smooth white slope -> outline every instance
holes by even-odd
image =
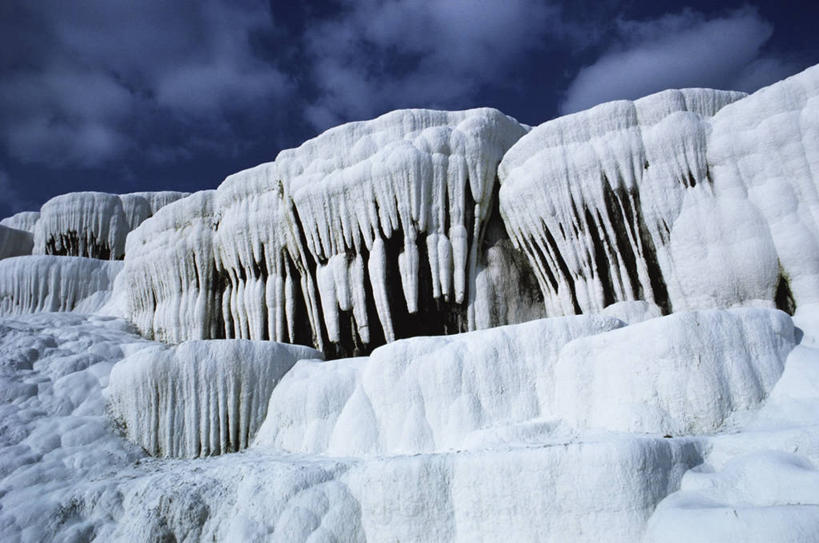
[[[787,276],[797,305],[819,303],[819,65],[758,91],[747,98],[723,109],[712,120],[712,130],[709,135],[707,159],[712,166],[717,195],[722,198],[748,199],[763,218],[781,268]],[[738,261],[749,266],[762,264],[757,260],[750,257]],[[746,225],[729,223],[731,228],[738,229]]]
[[[123,321],[65,314],[47,314],[0,320],[0,375],[5,395],[0,403],[0,531],[11,540],[166,540],[375,541],[465,541],[506,538],[522,541],[600,541],[634,541],[656,501],[678,485],[679,476],[701,458],[694,441],[653,439],[623,439],[556,444],[460,453],[406,456],[364,461],[292,455],[271,455],[255,450],[198,460],[151,460],[115,433],[105,416],[105,401],[101,393],[114,362],[128,355],[139,356],[160,347],[129,333]],[[618,489],[601,504],[599,488]],[[647,477],[633,477],[637,469]]]
[[[141,359],[146,368],[171,365],[158,361],[173,350],[132,336],[121,321],[51,313],[0,322],[0,358],[5,381],[0,430],[0,528],[13,539],[91,539],[125,541],[136,539],[313,541],[322,539],[350,541],[472,541],[476,540],[633,542],[639,540],[656,503],[679,487],[683,472],[700,463],[715,437],[666,438],[615,433],[577,434],[555,426],[556,421],[519,422],[514,414],[537,415],[532,398],[542,385],[507,378],[515,373],[488,364],[501,353],[527,353],[534,370],[555,357],[547,336],[530,328],[538,324],[559,343],[564,332],[588,322],[620,324],[597,316],[555,319],[446,338],[419,338],[382,348],[399,358],[379,359],[389,367],[371,374],[383,376],[385,395],[375,405],[390,401],[390,390],[398,401],[396,410],[379,406],[380,413],[400,413],[405,389],[432,390],[442,397],[459,382],[436,378],[435,367],[457,369],[462,383],[482,405],[489,426],[461,441],[459,450],[446,453],[339,459],[267,452],[253,447],[243,452],[196,460],[144,459],[106,424],[100,387],[105,385],[113,362],[132,355],[113,371],[135,376],[134,362]],[[316,422],[314,433],[327,433],[318,417],[347,401],[330,396],[339,375],[347,372],[348,389],[354,385],[357,359],[327,363],[298,363],[305,386],[292,386],[290,400]],[[201,437],[186,425],[188,420],[203,421],[195,411],[161,410],[152,419],[149,408],[132,407],[127,411],[141,414],[180,436]],[[201,358],[204,345],[226,346],[228,357],[213,357],[206,367],[225,378],[257,355],[237,357],[245,362],[225,363],[237,346],[254,342],[234,341],[188,343],[190,354]],[[789,527],[777,516],[771,523],[789,531],[811,520],[804,507]],[[755,484],[759,506],[776,502],[767,484]],[[804,479],[797,478],[782,496],[808,496]],[[113,376],[111,386],[133,396],[137,388]],[[229,405],[230,387],[217,387],[211,377],[198,385],[227,391],[220,405]],[[427,353],[425,365],[404,359],[405,354]],[[207,396],[220,404],[219,394],[182,394],[189,399]],[[391,432],[414,417],[402,413]],[[174,364],[188,374],[198,364]],[[448,364],[447,353],[460,355],[458,364]],[[293,382],[289,372],[275,390]],[[757,468],[745,470],[747,480],[752,481]],[[538,365],[536,349],[547,356]],[[673,377],[662,363],[657,371]],[[691,362],[682,350],[679,362]],[[510,327],[531,333],[511,334]],[[546,377],[544,384],[561,385]],[[761,507],[764,516],[773,509]]]
[[[715,436],[710,441],[704,464],[684,476],[679,492],[673,493],[661,503],[648,524],[646,541],[667,542],[714,543],[727,540],[794,543],[814,541],[819,527],[819,496],[816,492],[819,461],[819,353],[816,340],[819,312],[815,306],[802,306],[795,320],[803,339],[788,357],[784,371],[762,408],[739,419],[731,432]]]
[[[554,399],[553,368],[561,348],[573,339],[614,329],[624,325],[620,320],[596,316],[555,318],[449,336],[410,338],[377,348],[370,357],[323,363],[301,361],[272,393],[267,417],[256,441],[256,446],[300,452],[323,453],[339,456],[411,454],[463,449],[497,437],[492,432],[521,423],[535,423],[535,429],[548,428]]]
[[[355,337],[365,345],[382,335],[388,342],[396,337],[394,312],[417,313],[424,298],[469,305],[477,271],[477,244],[489,207],[496,166],[505,151],[526,131],[520,124],[492,108],[456,112],[402,109],[374,119],[333,128],[295,149],[282,151],[275,161],[229,176],[214,194],[210,213],[216,218],[210,244],[204,237],[186,249],[191,254],[208,258],[209,244],[218,279],[195,275],[185,266],[166,272],[183,278],[186,285],[202,279],[201,288],[216,290],[212,298],[222,306],[208,311],[206,321],[223,326],[225,338],[296,340],[296,336],[312,335],[315,345],[322,349],[325,341],[353,343],[353,337],[342,337],[342,312],[351,312]],[[185,243],[186,210],[177,206],[178,239],[174,239],[172,229],[148,221],[133,236],[150,244],[158,258],[163,245],[174,256]],[[157,274],[155,285],[147,273],[142,281],[127,283],[130,298],[150,301],[149,293],[157,292],[154,311],[158,321],[173,321],[175,317],[165,317],[165,306],[176,294],[165,292],[163,274]],[[205,320],[180,316],[173,326],[153,326],[154,334],[186,339],[196,338]],[[149,323],[150,304],[141,304],[133,317],[144,331]],[[390,307],[390,288],[403,293],[402,308]],[[418,292],[421,273],[429,278],[430,292]],[[403,248],[398,256],[390,254],[389,239]],[[399,284],[386,284],[392,268],[396,268]],[[370,322],[369,306],[375,306],[378,322]],[[161,239],[151,239],[156,231],[165,231]],[[142,253],[129,256],[129,260],[145,258]],[[175,258],[161,258],[171,267]],[[199,263],[210,267],[209,259]]]
[[[555,395],[555,415],[577,428],[595,428],[626,432],[668,434],[675,436],[713,433],[734,411],[754,409],[765,399],[782,373],[788,355],[797,343],[792,320],[784,312],[761,309],[738,309],[729,311],[714,310],[677,313],[666,317],[653,319],[618,330],[572,341],[562,350],[554,369]]]

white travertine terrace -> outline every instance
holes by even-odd
[[[667,91],[633,102],[616,102],[542,125],[530,132],[493,109],[456,112],[398,111],[375,120],[338,127],[269,163],[233,175],[220,186],[164,205],[142,196],[119,196],[120,212],[107,213],[105,197],[66,198],[44,219],[63,235],[52,249],[107,251],[112,216],[125,231],[151,213],[127,238],[125,263],[64,256],[22,256],[0,260],[0,534],[11,541],[386,541],[701,542],[812,543],[819,532],[819,177],[819,67],[749,95],[700,89]],[[324,362],[316,350],[280,342],[313,343],[331,357],[371,353]],[[500,182],[494,183],[494,168],[501,156]]]
[[[187,341],[175,347],[157,346],[136,352],[119,363],[111,374],[108,395],[113,418],[124,427],[126,435],[154,456],[189,457],[207,456],[233,452],[246,448],[265,418],[269,395],[279,380],[297,360],[304,358],[320,358],[322,354],[308,347],[268,342],[240,340]]]

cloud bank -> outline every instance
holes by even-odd
[[[762,48],[772,35],[774,28],[754,10],[746,8],[718,18],[706,19],[703,15],[690,11],[646,21],[620,21],[617,26],[616,39],[606,52],[592,64],[581,69],[568,88],[560,109],[563,114],[585,109],[606,101],[621,99],[633,99],[670,88],[691,87],[709,87],[751,92],[793,73],[795,67],[785,60],[763,55]]]
[[[130,152],[145,152],[151,157],[151,134],[184,130],[194,125],[202,132],[223,133],[235,118],[254,114],[264,102],[286,100],[293,89],[288,77],[274,65],[259,58],[252,48],[252,35],[272,31],[268,7],[262,2],[205,0],[201,2],[183,0],[172,2],[149,1],[87,0],[79,3],[48,0],[35,4],[10,0],[0,8],[0,58],[0,139],[11,156],[23,162],[43,162],[55,165],[76,164],[83,166],[100,165]]]

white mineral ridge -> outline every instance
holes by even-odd
[[[295,149],[282,151],[275,161],[229,176],[209,199],[209,210],[186,216],[186,203],[171,206],[180,226],[175,240],[171,219],[148,220],[132,234],[145,246],[127,257],[129,261],[153,255],[158,266],[174,268],[163,274],[135,272],[140,278],[126,283],[140,330],[179,340],[201,338],[203,322],[218,323],[224,327],[221,337],[294,341],[295,328],[306,319],[319,348],[325,336],[332,342],[339,342],[339,311],[352,311],[357,336],[367,344],[376,326],[388,341],[395,337],[386,281],[388,263],[384,241],[392,237],[405,247],[397,259],[406,312],[418,312],[419,266],[428,266],[433,298],[464,302],[474,295],[478,237],[488,212],[497,165],[506,150],[526,131],[519,123],[495,110],[486,108],[459,112],[397,110],[370,121],[351,123],[333,128]],[[211,270],[215,268],[226,285],[210,297],[220,307],[208,308],[206,321],[197,313],[166,314],[177,291],[167,292],[164,275],[178,276],[183,284],[213,289]],[[198,270],[178,257],[184,249],[196,256]],[[187,242],[185,227],[200,228],[194,242]],[[379,322],[369,322],[367,304],[374,304]],[[212,228],[193,226],[201,216]],[[306,316],[295,315],[298,304],[304,304]],[[150,292],[157,292],[155,307],[151,309]],[[310,269],[317,262],[316,275],[299,271]],[[151,310],[161,325],[152,326]],[[420,262],[420,254],[428,254],[427,262]]]
[[[0,225],[20,230],[23,230],[33,234],[35,224],[39,218],[40,213],[37,211],[24,211],[0,220]]]
[[[112,416],[124,429],[126,436],[154,456],[193,457],[227,453],[246,448],[264,419],[271,392],[281,378],[298,359],[322,357],[319,352],[307,347],[269,342],[242,340],[188,341],[177,346],[157,346],[133,354],[117,364],[111,373],[108,394]]]
[[[378,458],[355,464],[340,478],[360,502],[362,529],[368,541],[423,541],[623,542],[639,541],[647,520],[659,499],[678,486],[683,472],[701,461],[699,449],[694,441],[622,437],[600,441],[588,441],[455,453]]]
[[[167,191],[154,193],[137,193],[120,195],[97,192],[78,192],[61,195],[51,199],[42,206],[39,217],[34,226],[34,254],[52,254],[56,251],[61,254],[109,259],[120,259],[124,256],[126,236],[130,231],[165,205],[187,195],[183,193]]]
[[[561,348],[573,339],[614,329],[624,325],[620,320],[595,315],[548,319],[449,336],[410,338],[377,348],[369,357],[323,363],[301,361],[287,374],[271,396],[268,417],[259,432],[256,446],[303,452],[347,456],[409,454],[465,449],[485,441],[499,440],[493,432],[525,432],[549,426],[555,392],[553,368]],[[527,422],[529,427],[506,429]]]
[[[146,219],[152,216],[161,208],[179,199],[186,197],[189,193],[174,191],[160,191],[156,192],[140,192],[124,194],[119,195],[128,226],[129,232],[137,227]]]
[[[0,260],[11,257],[31,254],[33,247],[33,237],[31,233],[27,231],[0,225]]]
[[[709,310],[677,313],[571,342],[562,349],[554,369],[556,387],[555,415],[577,428],[594,428],[628,432],[679,435],[693,435],[715,432],[734,411],[756,408],[767,396],[782,373],[786,359],[797,341],[790,316],[778,310],[744,308],[729,311]]]
[[[111,296],[115,279],[122,269],[122,262],[104,261],[89,258],[42,255],[16,257],[0,260],[0,315],[9,315],[47,311],[73,311],[91,313],[101,308]]]
[[[124,313],[137,327],[143,335],[167,342],[176,343],[189,339],[205,339],[218,336],[214,317],[221,312],[221,307],[217,307],[212,293],[214,278],[213,250],[212,235],[217,223],[213,213],[214,190],[198,192],[165,206],[128,236],[126,246],[127,255],[122,280],[117,282],[117,295],[121,296]]]

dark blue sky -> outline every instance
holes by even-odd
[[[491,105],[531,125],[611,99],[633,98],[670,87],[703,86],[751,91],[819,62],[819,41],[816,37],[819,2],[708,2],[549,0],[341,0],[334,2],[207,0],[4,0],[0,5],[0,216],[39,206],[55,194],[80,190],[119,192],[168,189],[191,190],[216,187],[227,174],[274,158],[280,149],[291,147],[338,123],[369,118],[402,106],[459,109]]]

